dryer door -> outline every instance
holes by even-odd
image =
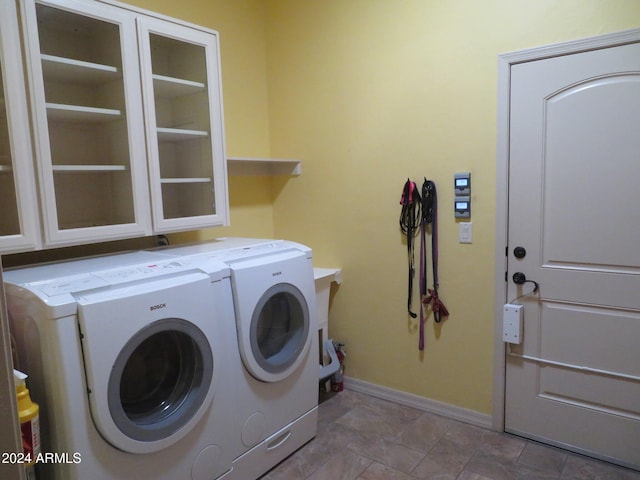
[[[267,382],[276,382],[291,376],[305,360],[315,331],[315,291],[311,261],[299,252],[270,256],[262,260],[232,263],[232,278],[240,351],[244,366],[252,376],[259,380]]]
[[[79,319],[91,413],[95,424],[102,436],[115,447],[131,453],[147,453],[160,450],[178,441],[190,432],[207,411],[211,403],[215,385],[214,352],[210,345],[216,335],[214,322],[207,321],[211,310],[215,308],[208,275],[191,274],[130,287],[84,295],[78,299]]]
[[[258,373],[254,373],[260,380],[286,373],[297,365],[304,350],[309,334],[309,309],[306,301],[301,291],[293,285],[286,283],[279,283],[268,289],[259,300],[253,313],[250,326],[250,340],[252,356],[259,368]]]

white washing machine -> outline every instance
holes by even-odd
[[[230,478],[244,480],[257,478],[315,436],[317,432],[317,416],[319,373],[318,335],[315,300],[315,286],[311,249],[296,243],[284,241],[227,238],[201,244],[163,249],[165,253],[189,260],[215,259],[225,262],[231,269],[231,282],[238,339],[238,356],[235,360],[242,364],[241,374],[236,380],[238,393],[235,405],[242,418],[235,439],[241,454],[234,462]]]
[[[18,367],[29,374],[28,385],[32,399],[40,404],[43,462],[36,465],[39,480],[137,480],[142,477],[157,480],[210,480],[225,477],[238,453],[226,440],[240,420],[234,418],[235,392],[229,388],[238,376],[227,369],[226,352],[236,350],[234,319],[228,308],[218,308],[231,302],[229,268],[215,261],[199,262],[197,267],[185,261],[147,252],[139,252],[6,271],[4,276],[12,331],[18,350]]]

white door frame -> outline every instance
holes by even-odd
[[[497,131],[496,164],[496,212],[495,277],[494,332],[494,357],[492,426],[494,430],[504,431],[506,375],[506,356],[505,345],[502,340],[502,317],[503,305],[507,301],[505,275],[507,269],[508,225],[508,189],[510,121],[509,110],[511,66],[520,63],[604,48],[613,47],[630,43],[640,42],[640,28],[620,32],[546,46],[498,55]]]

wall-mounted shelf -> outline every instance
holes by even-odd
[[[227,157],[227,167],[229,175],[300,175],[302,171],[301,161],[294,159],[274,159],[246,157]]]

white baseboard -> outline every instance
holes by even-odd
[[[344,387],[351,390],[400,404],[416,408],[427,412],[436,414],[484,428],[492,429],[492,419],[491,415],[464,408],[430,399],[413,394],[374,384],[351,377],[344,376]]]

